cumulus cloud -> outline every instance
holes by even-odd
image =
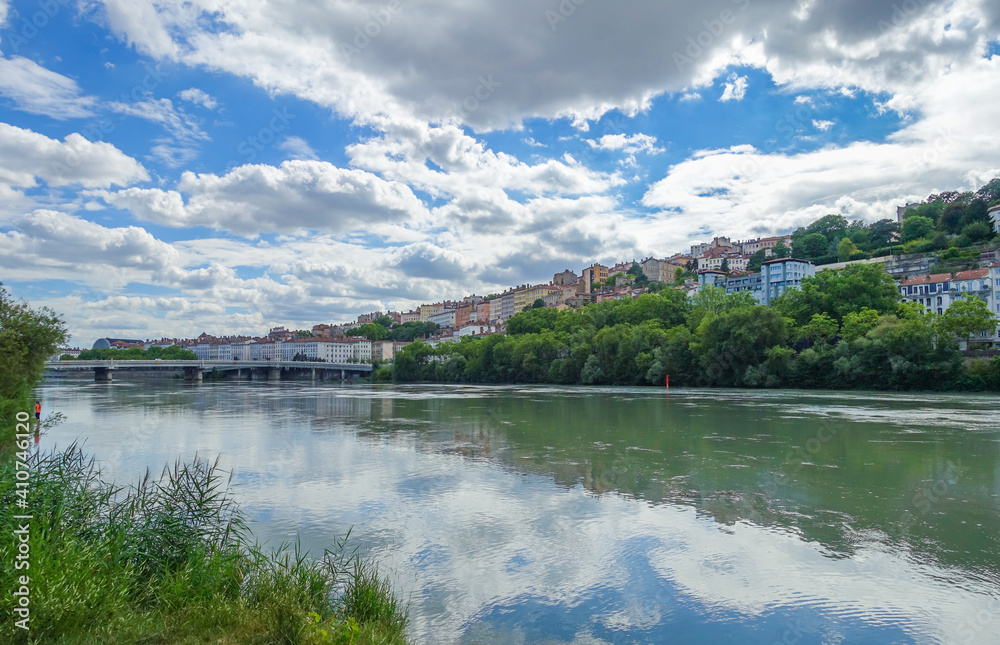
[[[140,180],[148,180],[149,176],[143,166],[110,144],[103,142],[92,143],[77,133],[70,134],[61,142],[38,133],[0,122],[0,184],[16,187],[31,187],[36,185],[36,180],[41,179],[50,186],[62,186],[77,184],[87,187],[108,187],[114,184],[124,186]]]
[[[176,191],[148,188],[131,188],[117,192],[101,191],[91,193],[116,206],[128,209],[140,219],[174,227],[203,226],[251,237],[266,232],[291,232],[314,230],[342,232],[363,229],[375,223],[419,220],[426,215],[425,207],[406,185],[387,181],[362,170],[338,168],[326,162],[310,161],[286,161],[279,166],[249,165],[239,167],[224,175],[184,173]]]
[[[81,96],[81,90],[75,81],[45,68],[26,58],[18,56],[7,58],[0,58],[0,94],[6,98],[18,109],[29,113],[45,115],[58,120],[89,117],[93,115],[96,99],[91,96]]]

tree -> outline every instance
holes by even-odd
[[[966,208],[964,203],[959,202],[947,205],[943,210],[938,220],[938,228],[947,233],[956,234],[960,231],[965,214]]]
[[[808,260],[814,260],[827,255],[830,244],[829,240],[823,234],[817,233],[812,233],[802,236],[798,241],[794,242],[793,250],[795,257]]]
[[[850,261],[855,255],[859,253],[859,249],[849,237],[844,237],[838,245],[837,249],[838,259],[842,262]]]
[[[540,298],[535,299],[535,300],[531,306],[532,309],[540,309],[545,308],[545,304],[544,299]]]
[[[970,243],[974,244],[985,241],[993,237],[994,231],[990,225],[982,222],[973,222],[963,227],[961,231],[961,236],[968,240]]]
[[[380,325],[387,329],[391,329],[395,324],[392,318],[386,315],[382,315],[373,320],[372,323]]]
[[[986,302],[977,297],[973,296],[969,298],[961,298],[953,302],[945,312],[937,318],[937,324],[943,332],[952,334],[968,344],[973,335],[983,333],[992,335],[997,329],[997,322]]]
[[[27,302],[12,297],[0,282],[0,421],[3,425],[0,434],[4,437],[14,429],[15,414],[19,411],[27,411],[31,389],[40,381],[46,360],[54,354],[58,346],[66,342],[68,335],[63,320],[53,311],[47,308],[32,309]]]
[[[346,334],[348,336],[360,336],[372,341],[380,341],[388,338],[389,333],[385,326],[374,323],[366,323],[357,328],[349,330]]]
[[[765,249],[760,249],[751,255],[748,261],[747,270],[751,272],[760,272],[762,264],[767,258]]]
[[[814,343],[822,343],[829,342],[837,336],[840,326],[835,320],[825,313],[818,313],[813,315],[809,323],[799,328],[799,337],[810,341]]]
[[[801,325],[807,324],[815,313],[826,313],[840,322],[847,313],[860,311],[866,307],[884,314],[894,313],[900,296],[894,281],[881,265],[865,264],[853,264],[842,269],[822,271],[803,279],[801,289],[791,289],[773,302],[774,306]]]
[[[692,349],[698,359],[700,367],[712,385],[723,386],[745,386],[744,377],[749,367],[755,367],[766,360],[768,352],[772,347],[783,345],[787,339],[787,325],[779,312],[769,307],[756,306],[738,308],[704,320],[696,331]]]
[[[729,271],[729,266],[728,259],[724,257],[720,268],[721,272],[728,273]]]
[[[865,307],[859,311],[846,313],[843,318],[841,328],[840,335],[844,340],[851,341],[864,336],[878,325],[881,315],[878,311]]]
[[[902,242],[908,242],[920,239],[928,235],[934,228],[934,222],[930,218],[917,216],[911,216],[904,221],[902,227]]]
[[[771,250],[771,257],[776,259],[785,258],[791,257],[791,251],[785,244],[783,240],[780,240]]]
[[[899,223],[888,219],[884,219],[873,223],[868,228],[868,232],[869,242],[872,250],[890,246],[898,240],[900,232],[900,227]]]

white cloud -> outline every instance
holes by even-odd
[[[81,90],[74,80],[49,70],[24,57],[15,56],[10,58],[0,58],[0,94],[10,100],[17,109],[30,113],[43,115],[60,120],[89,117],[93,115],[96,99],[90,96],[81,96]]]
[[[830,120],[815,120],[815,118],[812,122],[814,127],[823,132],[827,131],[833,127],[836,123]]]
[[[0,122],[0,184],[16,187],[31,187],[36,185],[36,180],[41,179],[51,186],[62,186],[78,184],[88,188],[109,187],[113,184],[124,186],[142,180],[149,180],[149,175],[140,164],[110,144],[103,142],[92,143],[77,133],[70,134],[61,142],[38,133]]]
[[[173,227],[203,226],[251,237],[264,232],[290,232],[313,230],[342,232],[363,229],[382,222],[414,222],[426,217],[426,209],[406,185],[386,181],[362,170],[340,169],[324,161],[285,161],[281,166],[249,165],[239,167],[224,175],[184,173],[176,191],[132,188],[116,192],[98,191],[91,194],[101,197],[110,204],[128,209],[141,219]]]
[[[546,145],[536,141],[533,137],[529,137],[522,140],[524,143],[532,147],[547,147]]]
[[[198,105],[200,105],[210,110],[214,110],[218,105],[217,100],[207,93],[200,89],[194,87],[180,91],[177,95],[180,99]]]
[[[664,151],[656,146],[657,140],[654,136],[638,133],[633,135],[619,134],[611,134],[603,136],[598,141],[590,140],[586,140],[591,147],[599,149],[616,151],[620,150],[628,154],[635,154],[641,152],[649,154],[656,154]]]
[[[739,76],[734,72],[729,76],[728,81],[724,85],[724,89],[723,93],[718,101],[725,102],[733,100],[737,101],[741,101],[745,96],[748,84],[748,76]]]
[[[319,158],[317,154],[304,138],[296,136],[287,136],[278,147],[289,154],[290,158],[294,159],[315,160]]]

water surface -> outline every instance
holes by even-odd
[[[859,643],[1000,643],[1000,424],[996,397],[966,395],[639,389],[626,388],[317,386],[292,383],[180,383],[124,380],[108,385],[69,380],[40,388],[46,411],[61,411],[68,420],[42,437],[42,449],[81,440],[119,482],[196,454],[221,458],[259,537],[274,544],[297,537],[316,554],[353,526],[352,538],[382,562],[410,607],[412,638],[419,643]]]

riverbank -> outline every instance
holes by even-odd
[[[74,445],[65,450],[41,455],[8,454],[0,468],[0,509],[4,535],[26,534],[25,541],[6,539],[0,543],[3,588],[26,593],[4,597],[0,609],[0,641],[11,643],[170,643],[405,644],[406,610],[376,566],[338,541],[320,558],[312,558],[289,544],[269,551],[254,542],[245,517],[230,493],[228,476],[213,462],[199,460],[166,468],[158,478],[147,476],[135,486],[123,489],[105,480],[92,459]],[[26,456],[31,478],[17,477],[17,461]],[[27,494],[21,494],[18,481],[28,481]],[[31,440],[14,447],[30,448]]]

